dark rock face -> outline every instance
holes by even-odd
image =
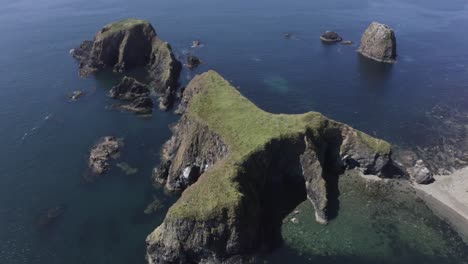
[[[112,156],[118,154],[120,146],[119,142],[115,137],[108,136],[101,139],[98,144],[93,147],[90,153],[89,160],[89,166],[92,172],[98,175],[105,173],[108,169],[110,165],[108,161]]]
[[[182,191],[197,180],[199,176],[221,159],[228,153],[228,147],[217,134],[210,130],[207,126],[197,122],[193,122],[184,115],[181,120],[173,129],[173,135],[170,140],[165,143],[163,147],[161,161],[160,165],[154,172],[153,178],[156,182],[164,184],[167,189],[173,191]],[[188,131],[192,131],[192,133],[185,133]]]
[[[326,31],[325,33],[321,35],[320,39],[324,42],[330,43],[341,42],[343,40],[341,36],[337,33],[332,31]]]
[[[129,111],[139,114],[151,114],[153,106],[153,101],[149,96],[150,92],[147,86],[139,82],[133,78],[125,76],[119,84],[115,86],[110,90],[109,95],[110,97],[127,101],[130,101],[130,103],[120,106],[120,108]]]
[[[187,67],[191,69],[195,68],[201,64],[201,60],[197,57],[193,55],[189,55],[188,57],[187,55],[186,63]]]
[[[395,63],[397,55],[396,48],[396,39],[394,31],[389,26],[375,22],[372,22],[370,26],[366,30],[363,35],[361,39],[361,44],[358,50],[359,53],[366,57],[380,62],[389,63]]]
[[[109,96],[113,98],[124,100],[133,100],[139,97],[149,96],[150,92],[148,88],[145,84],[139,82],[135,79],[130,77],[125,76],[120,83],[112,88],[109,92]]]
[[[317,221],[324,224],[328,222],[328,191],[333,177],[347,169],[355,169],[367,174],[384,175],[385,168],[392,165],[390,146],[385,144],[378,147],[372,145],[375,141],[346,125],[328,119],[317,131],[308,130],[283,138],[273,138],[263,146],[255,150],[236,164],[236,173],[232,184],[236,185],[241,194],[241,199],[230,207],[220,208],[207,206],[201,215],[194,216],[171,208],[163,223],[147,237],[147,259],[149,264],[181,263],[248,263],[261,249],[274,247],[281,239],[281,223],[285,216],[280,212],[288,212],[304,199],[309,199],[315,209]],[[198,76],[186,87],[178,112],[184,115],[173,129],[173,136],[163,147],[161,163],[154,173],[154,180],[165,185],[168,190],[184,191],[181,198],[183,204],[190,203],[194,188],[204,184],[208,184],[210,173],[219,168],[233,153],[232,146],[227,144],[224,139],[204,122],[192,116],[190,100],[208,88],[202,77]],[[289,196],[297,196],[285,205],[272,203],[271,197],[278,196],[280,192],[287,201]],[[284,186],[291,186],[288,191],[284,190]]]
[[[160,40],[152,26],[148,21],[133,19],[128,19],[116,22],[107,25],[96,34],[93,41],[85,41],[79,47],[72,50],[71,53],[80,63],[80,75],[86,76],[97,71],[107,68],[111,68],[115,71],[120,72],[125,72],[131,69],[139,67],[146,67],[149,73],[150,81],[150,87],[154,89],[158,94],[166,96],[168,90],[173,91],[177,88],[177,80],[179,76],[181,68],[181,64],[176,59],[169,44]],[[163,108],[167,108],[172,104],[173,98],[167,97]]]

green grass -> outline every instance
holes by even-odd
[[[230,153],[225,159],[219,162],[202,176],[197,183],[188,188],[176,204],[170,209],[168,217],[187,217],[201,220],[215,217],[225,209],[230,216],[238,208],[243,194],[239,190],[239,185],[235,178],[241,168],[240,164],[252,154],[264,148],[267,143],[276,138],[287,138],[294,137],[309,130],[314,133],[327,125],[328,119],[319,113],[311,112],[296,115],[274,114],[263,111],[243,96],[215,71],[210,71],[196,78],[199,86],[204,88],[201,93],[194,96],[191,100],[186,113],[190,118],[207,125],[211,130],[218,134],[229,147]],[[379,151],[386,151],[390,145],[384,141],[375,139],[361,132],[360,137],[367,145],[374,147]]]
[[[126,19],[110,23],[105,26],[104,29],[107,29],[102,34],[103,37],[110,35],[123,30],[126,30],[140,24],[150,24],[150,22],[146,20],[137,19],[131,18],[127,19]]]

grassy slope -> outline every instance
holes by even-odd
[[[126,19],[114,22],[108,24],[103,28],[108,29],[103,33],[103,37],[104,37],[123,30],[129,29],[137,25],[142,24],[150,24],[150,22],[146,20],[137,19],[129,18],[130,19]]]
[[[200,86],[204,87],[203,92],[193,97],[186,113],[192,118],[204,123],[223,138],[226,144],[230,146],[230,153],[228,157],[219,162],[202,176],[199,181],[187,189],[179,200],[169,211],[168,217],[187,217],[201,220],[210,218],[227,209],[227,213],[233,213],[240,201],[242,195],[239,191],[238,184],[235,180],[241,162],[251,154],[261,149],[270,141],[275,138],[283,138],[293,136],[304,132],[308,129],[315,131],[326,124],[327,118],[317,112],[313,112],[297,115],[271,114],[260,109],[244,97],[216,72],[210,71],[201,76],[202,80]],[[380,151],[389,151],[390,145],[384,141],[372,138],[363,133],[359,136],[364,137],[366,143],[373,145]]]

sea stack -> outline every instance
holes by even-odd
[[[270,248],[281,240],[282,213],[295,207],[285,207],[285,203],[274,203],[274,197],[279,197],[288,204],[296,205],[306,200],[310,201],[315,210],[317,222],[327,223],[328,186],[343,170],[356,169],[365,174],[385,175],[385,168],[392,165],[390,144],[328,118],[316,112],[292,115],[274,114],[263,111],[243,96],[227,81],[216,72],[210,71],[195,77],[184,91],[179,111],[183,115],[173,129],[173,136],[163,147],[160,165],[155,169],[154,180],[170,190],[183,191],[181,197],[169,210],[162,224],[147,237],[147,260],[149,264],[216,263],[250,263],[249,259],[263,249]]]
[[[113,69],[114,71],[123,73],[135,68],[142,67],[146,67],[149,77],[149,85],[160,95],[165,97],[174,95],[177,86],[177,82],[181,68],[181,64],[175,57],[169,44],[161,40],[157,35],[153,27],[148,21],[136,19],[126,19],[117,22],[111,23],[105,26],[97,33],[92,41],[85,41],[77,48],[71,50],[71,55],[80,62],[80,75],[85,76],[104,69]],[[168,108],[173,100],[166,100],[168,105],[164,105],[162,108]]]
[[[366,30],[363,35],[361,39],[361,44],[358,50],[359,53],[366,57],[380,62],[389,63],[395,63],[397,55],[396,50],[396,38],[393,29],[386,25],[375,22],[372,22],[370,26]]]

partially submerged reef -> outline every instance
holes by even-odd
[[[268,197],[281,194],[278,188],[291,188],[282,195],[294,197],[294,206],[307,199],[313,204],[317,222],[327,223],[329,191],[339,174],[348,169],[355,169],[365,174],[375,174],[385,178],[393,167],[390,144],[314,112],[296,115],[274,114],[263,111],[243,96],[216,72],[210,71],[194,78],[186,88],[178,112],[183,115],[173,130],[173,136],[163,147],[161,163],[154,173],[154,180],[164,184],[168,190],[184,191],[179,200],[171,207],[164,220],[147,238],[147,258],[149,263],[245,263],[263,249],[273,247],[281,237],[280,228],[282,219],[276,216],[280,206],[272,204]]]
[[[157,93],[161,96],[160,105],[160,109],[168,109],[173,103],[178,79],[181,69],[181,64],[175,57],[169,44],[161,40],[157,35],[153,27],[148,21],[136,19],[127,19],[112,23],[105,26],[97,33],[92,41],[85,41],[78,47],[71,51],[72,56],[80,62],[80,75],[85,76],[104,69],[112,69],[117,72],[124,73],[139,67],[145,67],[148,72],[149,86]]]

